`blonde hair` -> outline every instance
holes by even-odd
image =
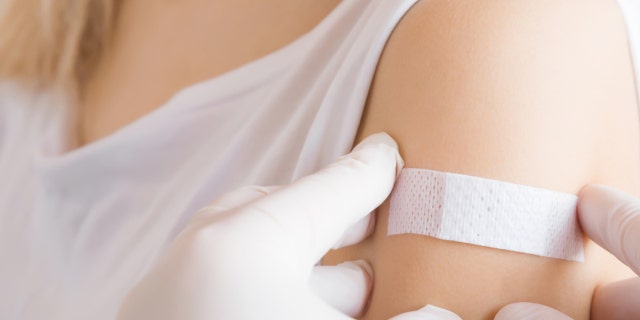
[[[116,9],[118,0],[2,0],[0,7],[0,79],[4,80],[9,79],[19,81],[25,84],[48,88],[55,87],[76,88],[91,71],[100,53],[106,45],[114,23]]]

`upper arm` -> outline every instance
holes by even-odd
[[[406,166],[467,174],[573,193],[589,182],[607,183],[637,194],[640,159],[638,153],[638,120],[635,91],[624,26],[614,2],[609,0],[473,1],[435,1],[419,1],[400,23],[389,40],[376,73],[359,133],[359,140],[374,132],[386,131],[398,141]],[[330,255],[326,261],[366,258],[374,265],[376,283],[369,317],[378,318],[430,303],[450,308],[469,318],[488,318],[502,304],[519,300],[535,301],[552,305],[576,317],[585,317],[588,313],[591,290],[602,278],[604,254],[591,246],[587,248],[587,263],[581,264],[444,241],[417,235],[386,236],[387,203],[379,211],[378,227],[373,237],[361,244]],[[602,261],[593,264],[595,255]]]
[[[421,1],[408,14],[390,39],[377,71],[360,131],[360,137],[383,129],[397,139],[408,167],[421,167],[483,176],[575,193],[589,179],[597,179],[613,156],[625,156],[615,163],[626,172],[640,164],[637,153],[638,123],[633,77],[624,27],[612,1],[563,0],[557,1]],[[637,187],[620,180],[620,186],[635,192]],[[615,145],[610,144],[613,139],[620,141]]]

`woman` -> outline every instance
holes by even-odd
[[[25,318],[54,314],[62,318],[113,318],[126,292],[145,274],[197,210],[222,193],[244,185],[281,185],[314,171],[348,151],[354,142],[373,132],[386,131],[397,139],[408,166],[464,173],[574,193],[587,182],[605,183],[638,194],[638,150],[637,95],[624,20],[615,1],[414,1],[306,1],[295,0],[249,1],[13,1],[4,3],[0,56],[4,84],[0,109],[0,204],[3,259],[14,262],[1,266],[3,316]],[[371,261],[376,271],[376,286],[366,318],[382,318],[429,302],[452,309],[465,318],[488,318],[507,302],[525,299],[550,305],[579,319],[588,316],[590,296],[597,284],[628,276],[622,266],[591,244],[587,250],[587,263],[579,265],[414,236],[385,237],[386,209],[384,204],[379,214],[380,227],[371,241],[325,259],[326,264],[359,257]],[[572,287],[571,295],[558,289]]]

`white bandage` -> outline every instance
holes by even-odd
[[[567,260],[584,261],[582,233],[578,225],[576,213],[577,196],[538,188],[482,178],[430,170],[409,168],[402,171],[391,195],[388,235],[407,234],[421,234],[441,239]]]

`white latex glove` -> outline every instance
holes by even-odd
[[[578,207],[578,214],[581,226],[585,233],[598,244],[615,255],[621,261],[633,269],[636,274],[640,275],[640,201],[632,196],[608,187],[595,185],[586,187],[580,192]],[[640,319],[640,278],[634,278],[599,287],[594,294],[591,310],[591,319],[599,320],[604,319],[612,320],[619,319]],[[514,320],[518,319],[529,320],[539,319],[558,320],[566,320],[571,318],[551,308],[531,303],[516,303],[503,308],[496,316],[496,320]]]
[[[120,310],[119,319],[252,319],[350,319],[344,312],[356,315],[365,307],[371,288],[371,268],[363,261],[343,264],[336,267],[315,267],[316,263],[332,247],[354,243],[366,237],[372,229],[369,214],[382,203],[391,191],[397,174],[403,165],[395,143],[387,134],[377,134],[366,139],[349,154],[323,170],[303,178],[288,186],[276,188],[245,188],[223,196],[197,214],[189,225],[177,238],[164,257],[129,294]],[[446,312],[434,307],[428,307],[394,318],[394,320],[431,319],[431,315]],[[355,224],[355,228],[345,233],[348,228]],[[326,303],[320,296],[331,301]]]

